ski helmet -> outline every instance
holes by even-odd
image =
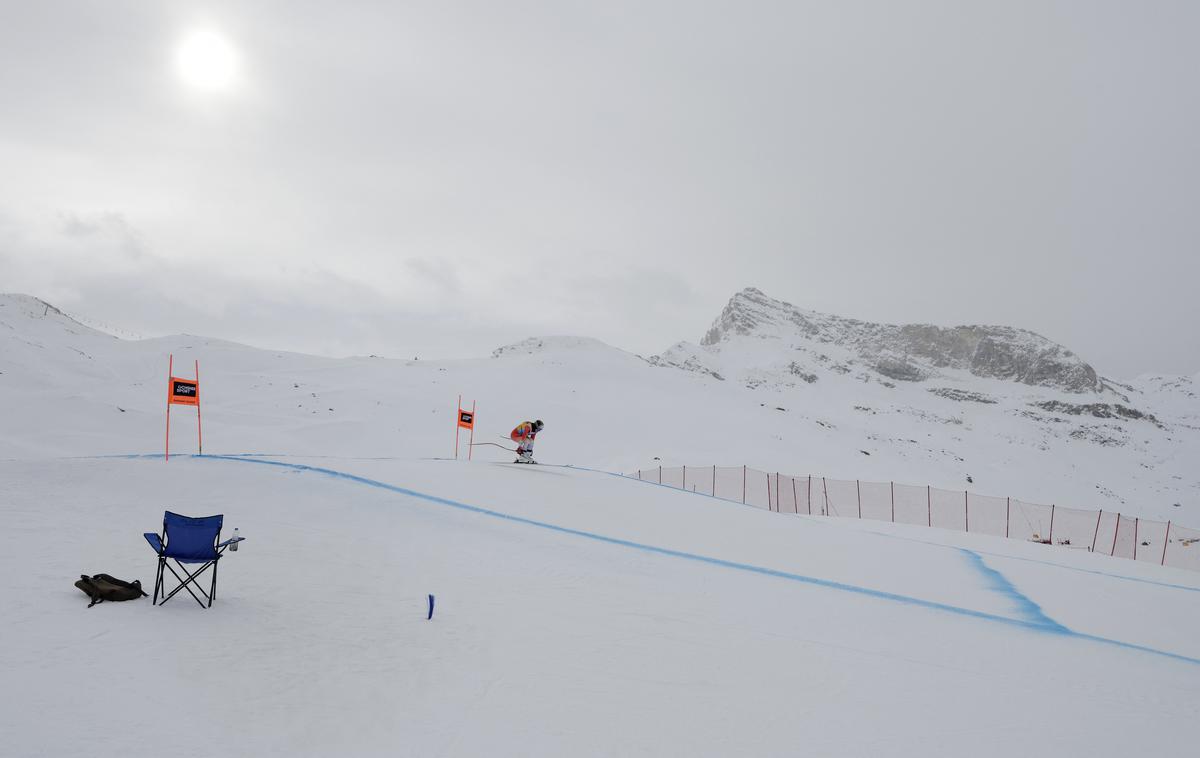
[[[543,422],[539,419],[534,422],[534,430],[540,432],[544,427]]]

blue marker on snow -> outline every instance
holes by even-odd
[[[431,620],[434,612],[435,598],[433,594],[428,594],[428,611],[427,620]]]

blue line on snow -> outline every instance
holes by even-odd
[[[1001,574],[983,565],[981,558],[976,565],[996,583],[992,589],[1008,593],[1015,599],[1023,599],[1028,605],[1023,608],[1027,619],[1018,619],[818,578],[635,542],[556,525],[471,505],[348,473],[325,468],[256,458],[216,455],[190,457],[206,460],[222,460],[272,466],[321,474],[400,494],[465,511],[609,544],[640,550],[646,552],[738,570],[903,604],[1070,638],[1083,639],[1200,665],[1200,659],[1074,631],[1048,618],[1038,606],[1016,590]],[[157,456],[128,456],[132,458]]]
[[[967,557],[968,563],[983,576],[989,589],[1013,601],[1019,614],[1030,623],[1061,633],[1071,631],[1047,616],[1035,602],[1016,588],[1003,574],[987,565],[980,554],[967,549],[959,548],[960,552]]]
[[[1165,582],[1066,565],[1052,561],[981,551],[976,551],[982,555],[988,555],[1004,559],[1049,566],[1063,570],[1095,575],[1113,579],[1193,592],[1200,592],[1200,587],[1196,587]],[[641,479],[618,473],[578,466],[566,466],[578,470],[618,477],[630,481],[729,503],[761,510],[759,506],[748,505],[734,499],[719,497],[703,492],[687,490],[667,484],[661,484],[651,480]],[[962,549],[955,546],[906,536],[865,529],[860,531],[883,538],[900,540],[942,548],[955,550]]]

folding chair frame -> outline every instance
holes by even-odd
[[[160,554],[159,558],[155,589],[151,604],[158,605],[164,604],[182,589],[186,589],[201,607],[211,607],[215,594],[217,575],[217,563],[225,547],[220,547],[217,557],[203,564],[195,572],[188,572],[187,568],[178,560],[172,559],[179,568],[187,575],[187,579],[182,578],[168,562],[168,558]],[[173,591],[166,595],[164,580],[164,568],[170,571],[180,583]],[[212,566],[212,580],[209,592],[205,592],[197,581],[202,573]],[[196,590],[207,600],[207,606],[196,594],[190,585],[195,585]],[[163,594],[162,601],[158,602],[159,593]]]
[[[213,545],[215,557],[202,563],[196,570],[191,571],[177,558],[165,555],[169,539],[167,525],[164,518],[163,535],[145,534],[146,538],[157,537],[158,543],[158,563],[152,605],[163,605],[182,589],[186,589],[202,608],[211,608],[215,596],[218,562],[227,547],[245,539],[237,537],[220,542],[220,528],[217,529]],[[165,577],[164,570],[169,570],[180,584],[168,594],[165,589]],[[198,581],[201,575],[211,567],[212,577],[209,591],[205,592]],[[187,577],[182,577],[170,564],[169,560],[174,562]]]

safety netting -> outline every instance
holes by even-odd
[[[894,486],[894,494],[895,512],[894,523],[929,526],[929,487],[909,485],[897,483]]]
[[[888,482],[870,482],[768,472],[744,466],[677,466],[638,470],[632,476],[639,479],[782,513],[868,519],[1006,537],[1200,571],[1200,530],[1113,513],[1034,503],[1012,498],[981,495],[970,492]]]
[[[1135,519],[1135,560],[1159,564],[1165,562],[1165,551],[1168,525],[1160,522],[1154,521]]]
[[[1012,497],[1010,501],[1009,532],[1010,538],[1050,544],[1050,529],[1054,506],[1026,502]]]
[[[660,483],[672,487],[682,489],[684,488],[683,474],[684,470],[683,467],[665,467],[660,469]]]
[[[1119,515],[1114,533],[1112,547],[1110,551],[1110,556],[1135,559],[1136,534],[1138,526],[1138,519]]]
[[[715,485],[714,495],[721,498],[744,502],[744,477],[745,467],[737,467],[716,467],[714,475],[715,479]]]
[[[745,480],[745,503],[756,507],[765,508],[771,508],[770,487],[770,475],[766,472],[747,468]]]
[[[1190,529],[1176,526],[1172,523],[1170,527],[1165,555],[1163,561],[1165,565],[1196,570],[1200,570],[1200,530]]]
[[[713,495],[715,491],[715,467],[683,466],[682,478],[684,489],[706,495]]]
[[[862,510],[861,514],[862,518],[884,521],[893,521],[891,502],[891,482],[873,482],[863,481],[858,483],[861,498]]]
[[[929,525],[938,528],[960,531],[966,531],[968,526],[967,495],[966,491],[950,491],[931,487],[928,492],[929,502]]]
[[[774,509],[780,513],[805,514],[810,514],[808,494],[809,494],[809,477],[796,477],[775,473],[772,477],[774,489]]]
[[[966,531],[1007,538],[1009,529],[1010,504],[1008,498],[979,495],[968,492],[965,521],[968,527]]]
[[[857,518],[859,514],[859,490],[855,481],[829,479],[821,478],[823,502],[818,501],[822,507],[821,512],[825,515],[844,517]]]
[[[1052,544],[1079,549],[1090,550],[1098,537],[1100,513],[1096,511],[1091,511],[1054,506],[1052,517],[1052,529],[1049,535]]]

